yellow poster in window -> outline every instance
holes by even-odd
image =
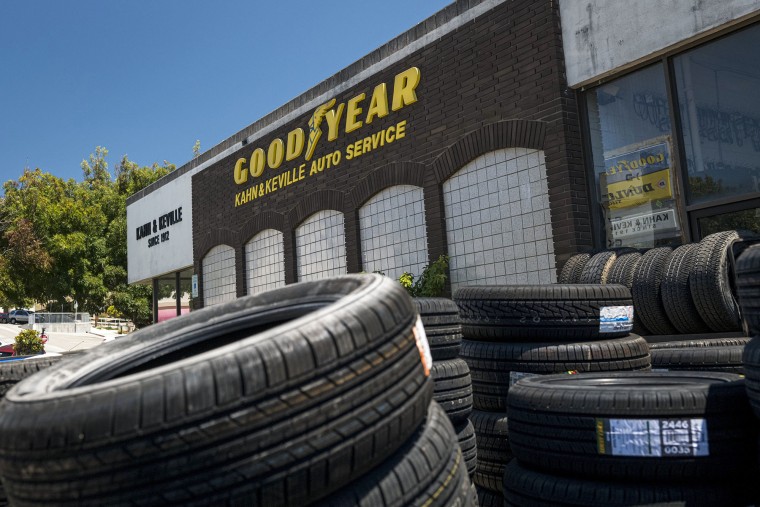
[[[640,174],[630,179],[607,184],[605,204],[611,209],[618,209],[639,206],[650,201],[665,199],[669,199],[673,197],[670,169],[668,168],[647,174]]]

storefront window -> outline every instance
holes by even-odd
[[[760,46],[760,25],[750,28],[687,52],[673,59],[684,140],[684,147],[688,171],[687,196],[690,205],[722,198],[743,195],[759,191],[760,165],[760,67],[760,53],[749,49]]]
[[[681,228],[678,217],[672,162],[671,122],[663,68],[659,65],[654,65],[593,89],[587,96],[597,196],[601,205],[603,234],[607,247],[626,246],[647,247],[680,242]]]
[[[704,217],[698,219],[700,233],[702,237],[718,232],[729,230],[739,230],[760,233],[760,208],[752,208],[744,210],[720,214]]]

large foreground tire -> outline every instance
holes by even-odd
[[[506,343],[463,341],[462,358],[469,364],[472,383],[474,406],[481,410],[504,412],[507,406],[507,398],[510,388],[516,381],[525,376],[573,372],[591,372],[648,370],[651,364],[648,343],[642,338],[635,335],[612,339],[570,343]]]
[[[360,479],[346,486],[339,492],[317,503],[323,507],[396,506],[415,506],[446,507],[456,505],[465,507],[473,505],[472,489],[463,458],[459,449],[454,431],[444,412],[433,403],[423,427],[391,457]]]
[[[510,391],[508,413],[510,443],[514,456],[523,463],[551,472],[575,474],[590,478],[608,478],[632,480],[716,480],[741,475],[751,468],[755,460],[755,438],[754,423],[744,390],[744,382],[739,375],[708,372],[653,372],[649,373],[627,373],[560,375],[526,378],[514,385]]]
[[[699,246],[698,244],[686,244],[675,249],[668,259],[666,263],[661,284],[661,292],[662,302],[668,319],[680,333],[705,333],[710,331],[709,327],[705,324],[693,301],[689,284],[689,280]]]
[[[624,308],[632,306],[630,291],[626,288],[618,285],[556,285],[479,286],[465,287],[456,291],[455,300],[459,306],[464,337],[471,340],[494,341],[562,341],[619,337],[630,333],[630,325],[613,327],[603,324],[600,315],[608,312],[611,307]]]
[[[729,247],[741,237],[736,231],[727,231],[710,235],[701,240],[699,245],[689,281],[690,288],[694,303],[704,321],[714,332],[737,331],[741,329],[741,325],[737,301],[731,287],[729,257]]]
[[[292,285],[208,308],[153,326],[59,363],[16,385],[3,399],[0,420],[0,470],[9,500],[16,505],[224,504],[269,505],[306,504],[337,490],[383,462],[415,432],[425,417],[432,397],[432,382],[423,363],[425,341],[415,339],[416,314],[411,300],[398,283],[378,275],[356,275]]]
[[[514,460],[508,465],[504,478],[505,505],[517,507],[563,507],[567,506],[588,507],[629,506],[708,507],[742,506],[750,503],[748,483],[738,478],[734,481],[721,483],[700,481],[688,483],[650,482],[613,482],[553,475],[529,469]]]

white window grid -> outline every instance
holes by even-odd
[[[484,154],[466,165],[446,181],[443,187],[447,237],[450,260],[450,272],[452,289],[467,285],[543,284],[556,282],[554,250],[544,153],[539,150],[520,148],[508,148]]]
[[[232,247],[225,245],[217,245],[210,250],[202,260],[204,306],[209,306],[233,300],[237,297],[236,282],[235,259],[235,253]]]
[[[303,222],[296,230],[297,276],[298,281],[315,280],[347,274],[344,214],[333,210],[323,210],[312,215]]]
[[[284,238],[282,232],[272,229],[267,229],[255,235],[245,246],[247,294],[251,295],[277,288],[285,285],[284,250]]]
[[[362,270],[369,272],[381,272],[396,280],[406,271],[419,276],[428,262],[427,238],[424,208],[424,197],[422,188],[409,185],[398,185],[383,190],[371,198],[359,211],[362,259]]]

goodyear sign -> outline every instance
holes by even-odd
[[[387,83],[378,83],[369,95],[361,93],[340,104],[333,98],[315,109],[307,124],[308,134],[300,127],[290,131],[284,139],[274,139],[266,149],[259,147],[255,148],[248,157],[237,159],[232,176],[236,184],[245,188],[235,194],[235,207],[241,206],[263,196],[338,166],[344,160],[351,160],[395,142],[406,137],[407,121],[402,120],[382,130],[370,132],[362,138],[350,144],[343,150],[334,150],[315,158],[319,147],[336,140],[340,135],[368,129],[374,120],[388,116],[417,101],[416,89],[421,79],[420,70],[415,66],[396,75],[390,88]],[[278,170],[284,167],[285,171],[273,176],[266,176],[265,169]]]
[[[673,198],[672,182],[668,156],[669,152],[667,143],[663,143],[611,158],[605,159],[605,172],[600,175],[600,181],[602,192],[602,204],[609,209],[618,209],[639,206],[648,202]]]

